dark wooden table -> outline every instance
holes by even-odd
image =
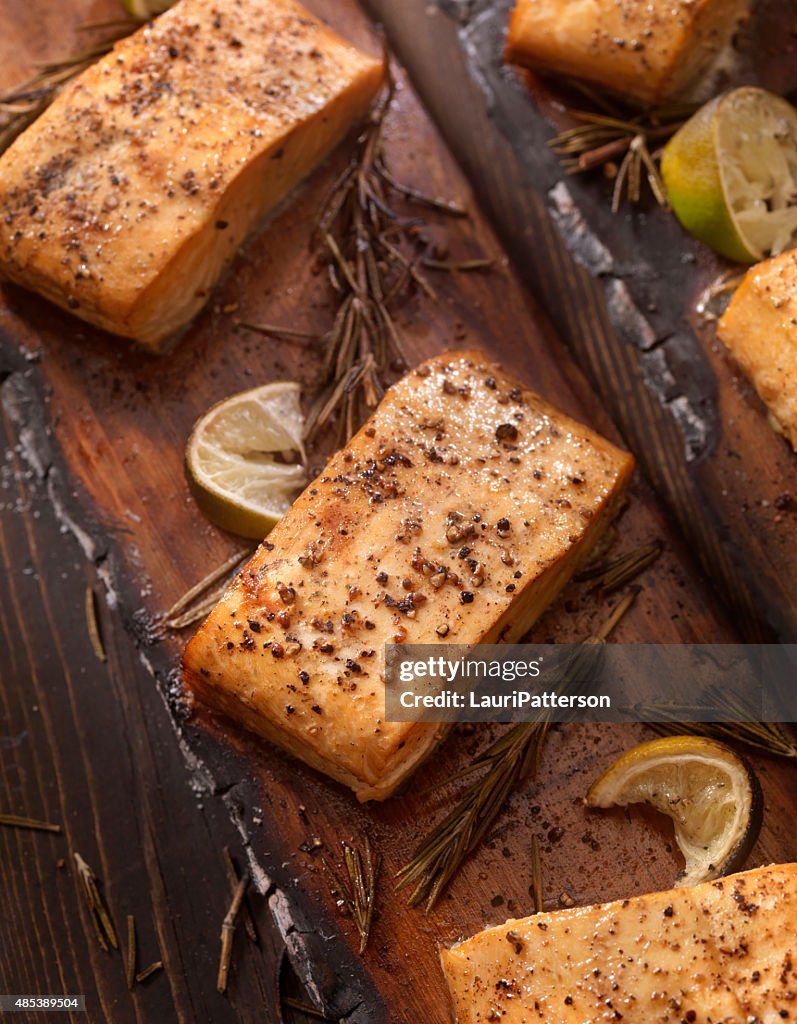
[[[160,361],[81,325],[14,287],[0,291],[0,395],[6,454],[0,470],[0,548],[5,584],[0,590],[0,810],[61,822],[62,836],[0,828],[0,993],[85,993],[90,1021],[278,1022],[278,976],[288,962],[332,1020],[448,1023],[449,1015],[435,948],[530,908],[530,835],[542,840],[546,905],[554,909],[564,891],[582,903],[670,885],[677,866],[669,835],[652,816],[587,816],[578,801],[595,772],[646,730],[576,726],[554,732],[538,779],[517,794],[478,854],[468,862],[436,912],[427,918],[393,895],[390,877],[445,809],[450,788],[427,794],[484,744],[484,733],[450,738],[420,785],[384,805],[361,809],[342,789],[203,713],[184,719],[175,671],[184,639],[158,630],[157,615],[240,544],[205,523],[182,483],[181,454],[191,423],[213,400],[267,379],[312,378],[313,364],[302,352],[235,329],[231,314],[322,329],[330,319],[329,295],[312,271],[307,237],[321,198],[346,156],[344,146],[248,249],[210,306],[174,352]],[[400,176],[435,194],[457,196],[473,213],[469,221],[431,224],[455,256],[487,255],[496,261],[490,274],[435,276],[436,305],[414,296],[398,314],[408,350],[417,359],[449,347],[480,344],[561,407],[630,446],[642,461],[618,543],[624,550],[658,537],[667,545],[616,637],[627,642],[720,642],[795,634],[793,512],[770,499],[797,490],[793,456],[758,426],[762,411],[709,342],[715,403],[743,432],[732,444],[744,453],[754,446],[766,470],[758,481],[732,477],[730,501],[708,489],[732,459],[728,436],[695,466],[685,462],[683,437],[646,382],[639,350],[616,332],[606,308],[604,284],[575,261],[549,218],[546,181],[489,115],[460,31],[479,4],[445,4],[455,17],[427,0],[367,0],[371,15],[384,18],[388,38],[407,69],[390,123],[389,154]],[[10,0],[0,15],[0,82],[10,84],[26,75],[31,61],[75,48],[78,23],[113,13],[114,0]],[[361,960],[351,922],[340,916],[319,864],[322,853],[337,860],[340,840],[366,835],[382,850],[385,864],[372,945]],[[141,966],[162,958],[165,969],[128,993],[122,957],[99,950],[73,868],[76,851],[95,869],[121,938],[128,913],[137,919]],[[230,898],[222,851],[226,845],[254,874],[250,903],[259,935],[258,946],[237,934],[231,986],[225,998],[216,993],[219,930]],[[797,858],[788,812],[795,809],[791,766],[756,756],[769,812],[751,863]],[[534,632],[537,639],[581,639],[606,612],[583,587],[573,586]],[[308,3],[362,46],[377,47],[376,37],[354,0]],[[94,590],[107,661],[98,660],[86,629],[86,588]],[[743,485],[751,492],[745,509],[736,500]],[[748,546],[728,547],[736,529]]]

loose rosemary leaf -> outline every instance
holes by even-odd
[[[60,834],[62,830],[61,825],[27,817],[12,814],[0,813],[0,826],[27,829],[37,831],[43,831]]]

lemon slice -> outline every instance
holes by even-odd
[[[190,489],[202,511],[215,524],[233,533],[249,538],[262,539],[289,508],[297,492],[306,483],[305,454],[302,440],[304,424],[300,403],[300,385],[294,381],[269,384],[239,393],[215,405],[195,424],[186,447],[185,468]]]
[[[742,87],[717,98],[702,107],[668,142],[662,154],[661,172],[673,210],[686,230],[721,254],[737,262],[752,263],[791,247],[797,238],[797,110],[781,97],[757,87]]]
[[[690,886],[740,869],[750,852],[761,826],[763,800],[757,779],[748,765],[726,745],[703,737],[684,735],[667,737],[640,744],[619,757],[590,788],[585,802],[592,807],[624,806],[633,803],[646,803],[670,817],[674,821],[676,841],[685,859],[685,868],[676,882],[676,886]]]
[[[147,20],[165,11],[174,4],[177,0],[122,0],[123,7],[129,15],[139,20]]]

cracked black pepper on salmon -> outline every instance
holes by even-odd
[[[357,51],[292,0],[182,0],[172,9],[125,40],[63,90],[51,106],[0,158],[0,273],[92,323],[156,349],[187,324],[205,304],[214,285],[246,236],[364,115],[383,78],[383,64]]]
[[[441,728],[435,724],[385,722],[384,644],[518,641],[547,606],[602,535],[631,474],[633,458],[520,387],[478,351],[443,355],[420,366],[391,388],[370,420],[295,502],[189,644],[184,657],[185,680],[198,698],[347,785],[363,800],[387,798],[442,738]],[[496,428],[512,424],[512,433]]]
[[[750,7],[750,0],[517,0],[511,19],[506,50],[507,62],[580,78],[648,104],[662,104],[687,94],[729,43],[739,23]]]
[[[797,918],[797,863],[760,868],[699,885],[604,904],[540,914],[487,929],[442,954],[442,961],[459,1024],[613,1024],[774,1024],[797,1019],[797,944],[794,923]]]

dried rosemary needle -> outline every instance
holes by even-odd
[[[381,855],[373,852],[366,836],[363,852],[345,841],[342,844],[346,874],[346,879],[342,880],[326,857],[323,861],[323,865],[331,880],[333,890],[339,897],[351,915],[360,936],[359,953],[364,954],[370,937],[376,897],[376,884],[381,865]]]
[[[85,613],[88,633],[95,655],[100,662],[104,663],[107,661],[107,657],[101,634],[97,612],[96,597],[93,589],[90,585],[86,587],[85,598]]]
[[[544,908],[544,897],[542,879],[542,869],[539,838],[536,834],[533,834],[531,843],[532,884],[531,882],[534,911],[536,914],[542,912]]]
[[[227,846],[223,847],[223,856],[233,896],[240,881],[240,877],[234,860]],[[251,942],[258,944],[258,936],[252,916],[245,897],[244,898],[241,907],[241,916],[247,936]]]
[[[62,832],[61,825],[18,815],[0,813],[0,826],[2,826],[39,831],[44,831],[57,834]]]
[[[107,952],[111,948],[118,950],[119,944],[116,932],[108,911],[100,892],[97,876],[79,853],[75,852],[73,855],[99,944]]]
[[[127,917],[127,943],[125,955],[125,971],[128,990],[132,990],[134,986],[136,979],[137,941],[136,935],[135,918],[130,913]]]
[[[225,993],[228,985],[232,953],[232,948],[238,917],[249,881],[249,875],[245,872],[239,880],[235,888],[230,906],[222,922],[221,935],[221,948],[217,980],[217,988],[220,993]]]
[[[184,593],[163,616],[162,621],[167,628],[177,630],[187,627],[204,618],[212,609],[223,594],[229,582],[229,578],[240,565],[254,553],[254,547],[249,547],[232,555]]]
[[[142,983],[155,973],[163,969],[164,965],[161,960],[153,962],[136,975],[135,979],[136,983]]]
[[[591,565],[574,576],[577,581],[591,581],[594,587],[599,588],[607,595],[632,582],[658,559],[665,547],[659,540],[620,556],[610,562],[603,562],[596,565]]]

